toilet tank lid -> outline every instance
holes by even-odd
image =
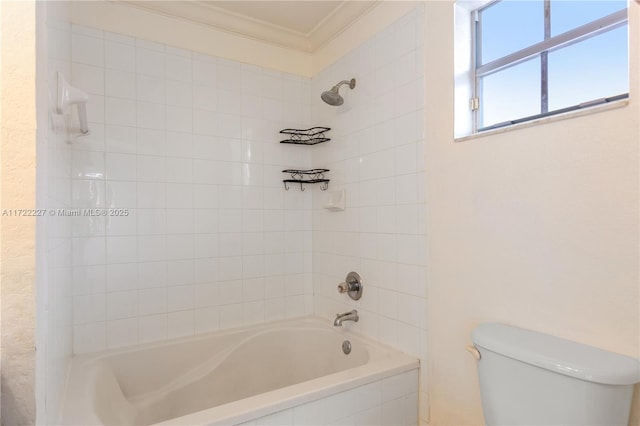
[[[584,380],[598,383],[614,385],[630,385],[640,382],[640,360],[557,337],[529,330],[497,323],[484,323],[475,328],[472,333],[472,341],[478,347],[533,365],[562,374]]]

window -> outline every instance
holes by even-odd
[[[584,1],[548,0],[517,1],[511,0],[497,0],[471,12],[471,91],[472,129],[473,133],[518,123],[546,116],[579,109],[628,97],[627,0],[588,0]]]

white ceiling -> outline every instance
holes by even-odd
[[[167,15],[214,27],[221,30],[307,52],[312,52],[325,44],[348,27],[356,20],[377,4],[381,0],[357,1],[272,1],[268,0],[256,1],[233,0],[223,1],[200,1],[196,0],[178,1],[165,1],[123,0],[131,5]]]
[[[240,15],[272,24],[304,35],[308,35],[338,8],[345,2],[342,1],[202,1],[202,3],[211,6],[221,8]]]

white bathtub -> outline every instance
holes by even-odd
[[[72,363],[62,416],[62,423],[68,425],[141,425],[164,424],[183,425],[238,424],[289,410],[316,401],[353,390],[364,389],[370,400],[372,389],[383,389],[383,380],[402,381],[402,396],[411,395],[407,403],[410,408],[417,397],[417,359],[354,335],[342,327],[334,327],[326,320],[303,318],[152,344],[75,357]],[[349,412],[354,416],[366,408],[355,401],[356,397],[351,395],[353,402]],[[351,341],[352,351],[347,355],[343,353],[342,344],[345,339]],[[388,393],[380,398],[378,406],[390,401]],[[414,423],[414,412],[405,417],[408,424]],[[324,417],[313,424],[321,424],[328,419]],[[383,424],[382,413],[378,424]],[[408,410],[396,407],[396,411]]]

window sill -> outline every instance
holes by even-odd
[[[592,114],[624,107],[629,106],[629,99],[623,99],[601,105],[597,105],[592,107],[551,116],[516,124],[459,137],[454,138],[454,142],[462,142],[485,137],[497,134],[504,133],[548,123]]]

